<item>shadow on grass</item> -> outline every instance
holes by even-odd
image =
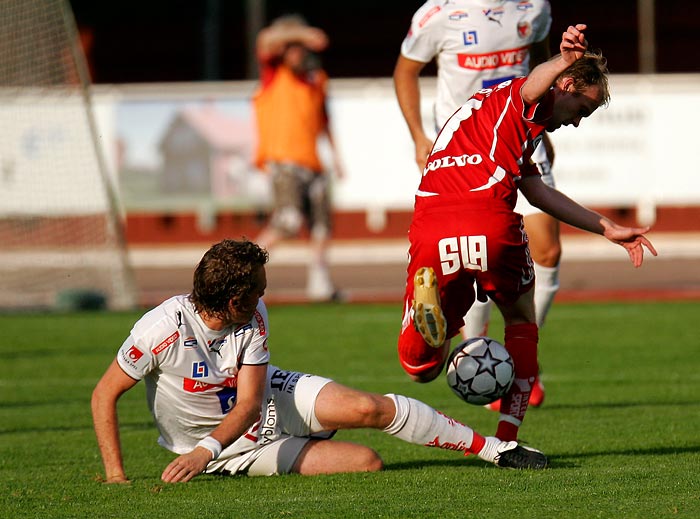
[[[6,434],[29,433],[63,432],[87,430],[93,430],[93,425],[91,424],[68,426],[32,427],[20,427],[0,429],[0,436]],[[120,424],[120,431],[155,429],[155,427],[152,421],[146,421],[142,422],[129,422]]]
[[[567,454],[559,454],[555,456],[548,456],[549,460],[548,469],[554,469],[575,468],[581,465],[575,461],[584,458],[589,459],[594,457],[617,456],[623,455],[632,457],[637,456],[673,456],[688,453],[700,453],[700,445],[684,447],[658,447],[646,449],[615,449]],[[476,468],[491,467],[496,468],[495,466],[480,459],[475,456],[470,456],[465,459],[459,457],[453,460],[424,460],[407,462],[385,463],[385,470],[413,470],[434,467],[472,467]]]
[[[628,402],[599,402],[550,404],[546,404],[541,408],[531,407],[527,408],[529,412],[543,412],[551,410],[554,411],[576,409],[620,409],[640,407],[657,407],[680,406],[687,406],[696,407],[700,405],[700,402],[696,400],[675,400],[673,401],[664,401],[652,402],[648,401]]]
[[[497,467],[474,456],[465,457],[456,452],[456,458],[448,460],[418,460],[407,462],[385,463],[385,470],[391,471],[394,470],[417,470],[435,467],[456,467],[454,468],[465,467],[476,468],[493,467]]]
[[[597,451],[578,452],[569,454],[563,453],[551,458],[550,461],[561,462],[568,459],[574,459],[587,458],[608,456],[612,455],[617,456],[621,455],[628,456],[662,456],[675,455],[689,453],[700,453],[700,444],[695,446],[677,447],[670,446],[664,447],[657,447],[645,449],[613,449]]]

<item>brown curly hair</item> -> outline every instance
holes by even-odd
[[[233,307],[252,290],[254,283],[254,273],[260,267],[265,265],[269,259],[268,252],[254,243],[245,239],[240,241],[225,239],[211,247],[204,255],[195,269],[193,279],[193,288],[189,298],[198,313],[226,320],[229,315],[229,302],[233,301]]]

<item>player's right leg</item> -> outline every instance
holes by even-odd
[[[509,441],[517,439],[518,431],[526,412],[529,402],[531,391],[538,373],[537,347],[539,338],[537,326],[535,322],[533,296],[534,289],[530,289],[519,297],[514,304],[499,304],[505,323],[505,331],[504,342],[513,360],[515,368],[514,380],[507,394],[500,401],[500,416],[496,436],[503,440]]]
[[[514,442],[505,442],[493,437],[487,438],[482,436],[469,427],[441,413],[424,403],[415,399],[395,394],[379,395],[358,390],[332,382],[323,387],[316,397],[314,409],[316,418],[323,429],[371,428],[379,429],[404,441],[418,445],[460,451],[477,456],[499,466],[511,468],[544,468],[547,463],[546,457],[539,451],[525,449]],[[310,454],[316,447],[311,445],[307,454],[311,460],[316,458],[316,453]],[[352,447],[344,445],[337,448],[342,451],[346,451]]]

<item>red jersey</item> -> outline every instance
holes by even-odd
[[[524,176],[540,174],[530,159],[534,149],[541,139],[553,107],[553,95],[551,90],[537,105],[525,106],[520,91],[526,78],[520,77],[500,84],[491,89],[481,89],[455,112],[439,133],[427,162],[417,194],[417,204],[423,199],[432,198],[430,206],[441,201],[480,198],[494,198],[506,201],[509,207],[513,208],[517,199],[517,181]]]

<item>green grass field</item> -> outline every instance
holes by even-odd
[[[457,453],[411,445],[376,431],[341,431],[336,437],[371,445],[385,458],[385,472],[314,477],[290,476],[263,478],[201,476],[186,485],[166,485],[159,480],[160,473],[173,456],[156,444],[157,435],[147,410],[142,384],[129,393],[119,402],[126,470],[133,483],[117,486],[100,484],[102,469],[91,424],[89,404],[91,391],[139,313],[39,315],[0,315],[2,371],[0,375],[0,518],[337,518],[645,518],[700,518],[700,345],[694,323],[700,316],[700,301],[629,304],[556,304],[541,335],[540,354],[547,397],[543,407],[529,411],[520,437],[549,455],[552,467],[540,472],[503,470]],[[339,382],[372,391],[401,393],[420,399],[487,434],[495,432],[496,413],[460,402],[450,391],[443,378],[426,385],[411,383],[398,365],[395,348],[401,308],[394,305],[271,306],[271,350],[274,363],[285,368],[308,371],[336,378]],[[502,322],[495,321],[492,336],[502,340]]]

